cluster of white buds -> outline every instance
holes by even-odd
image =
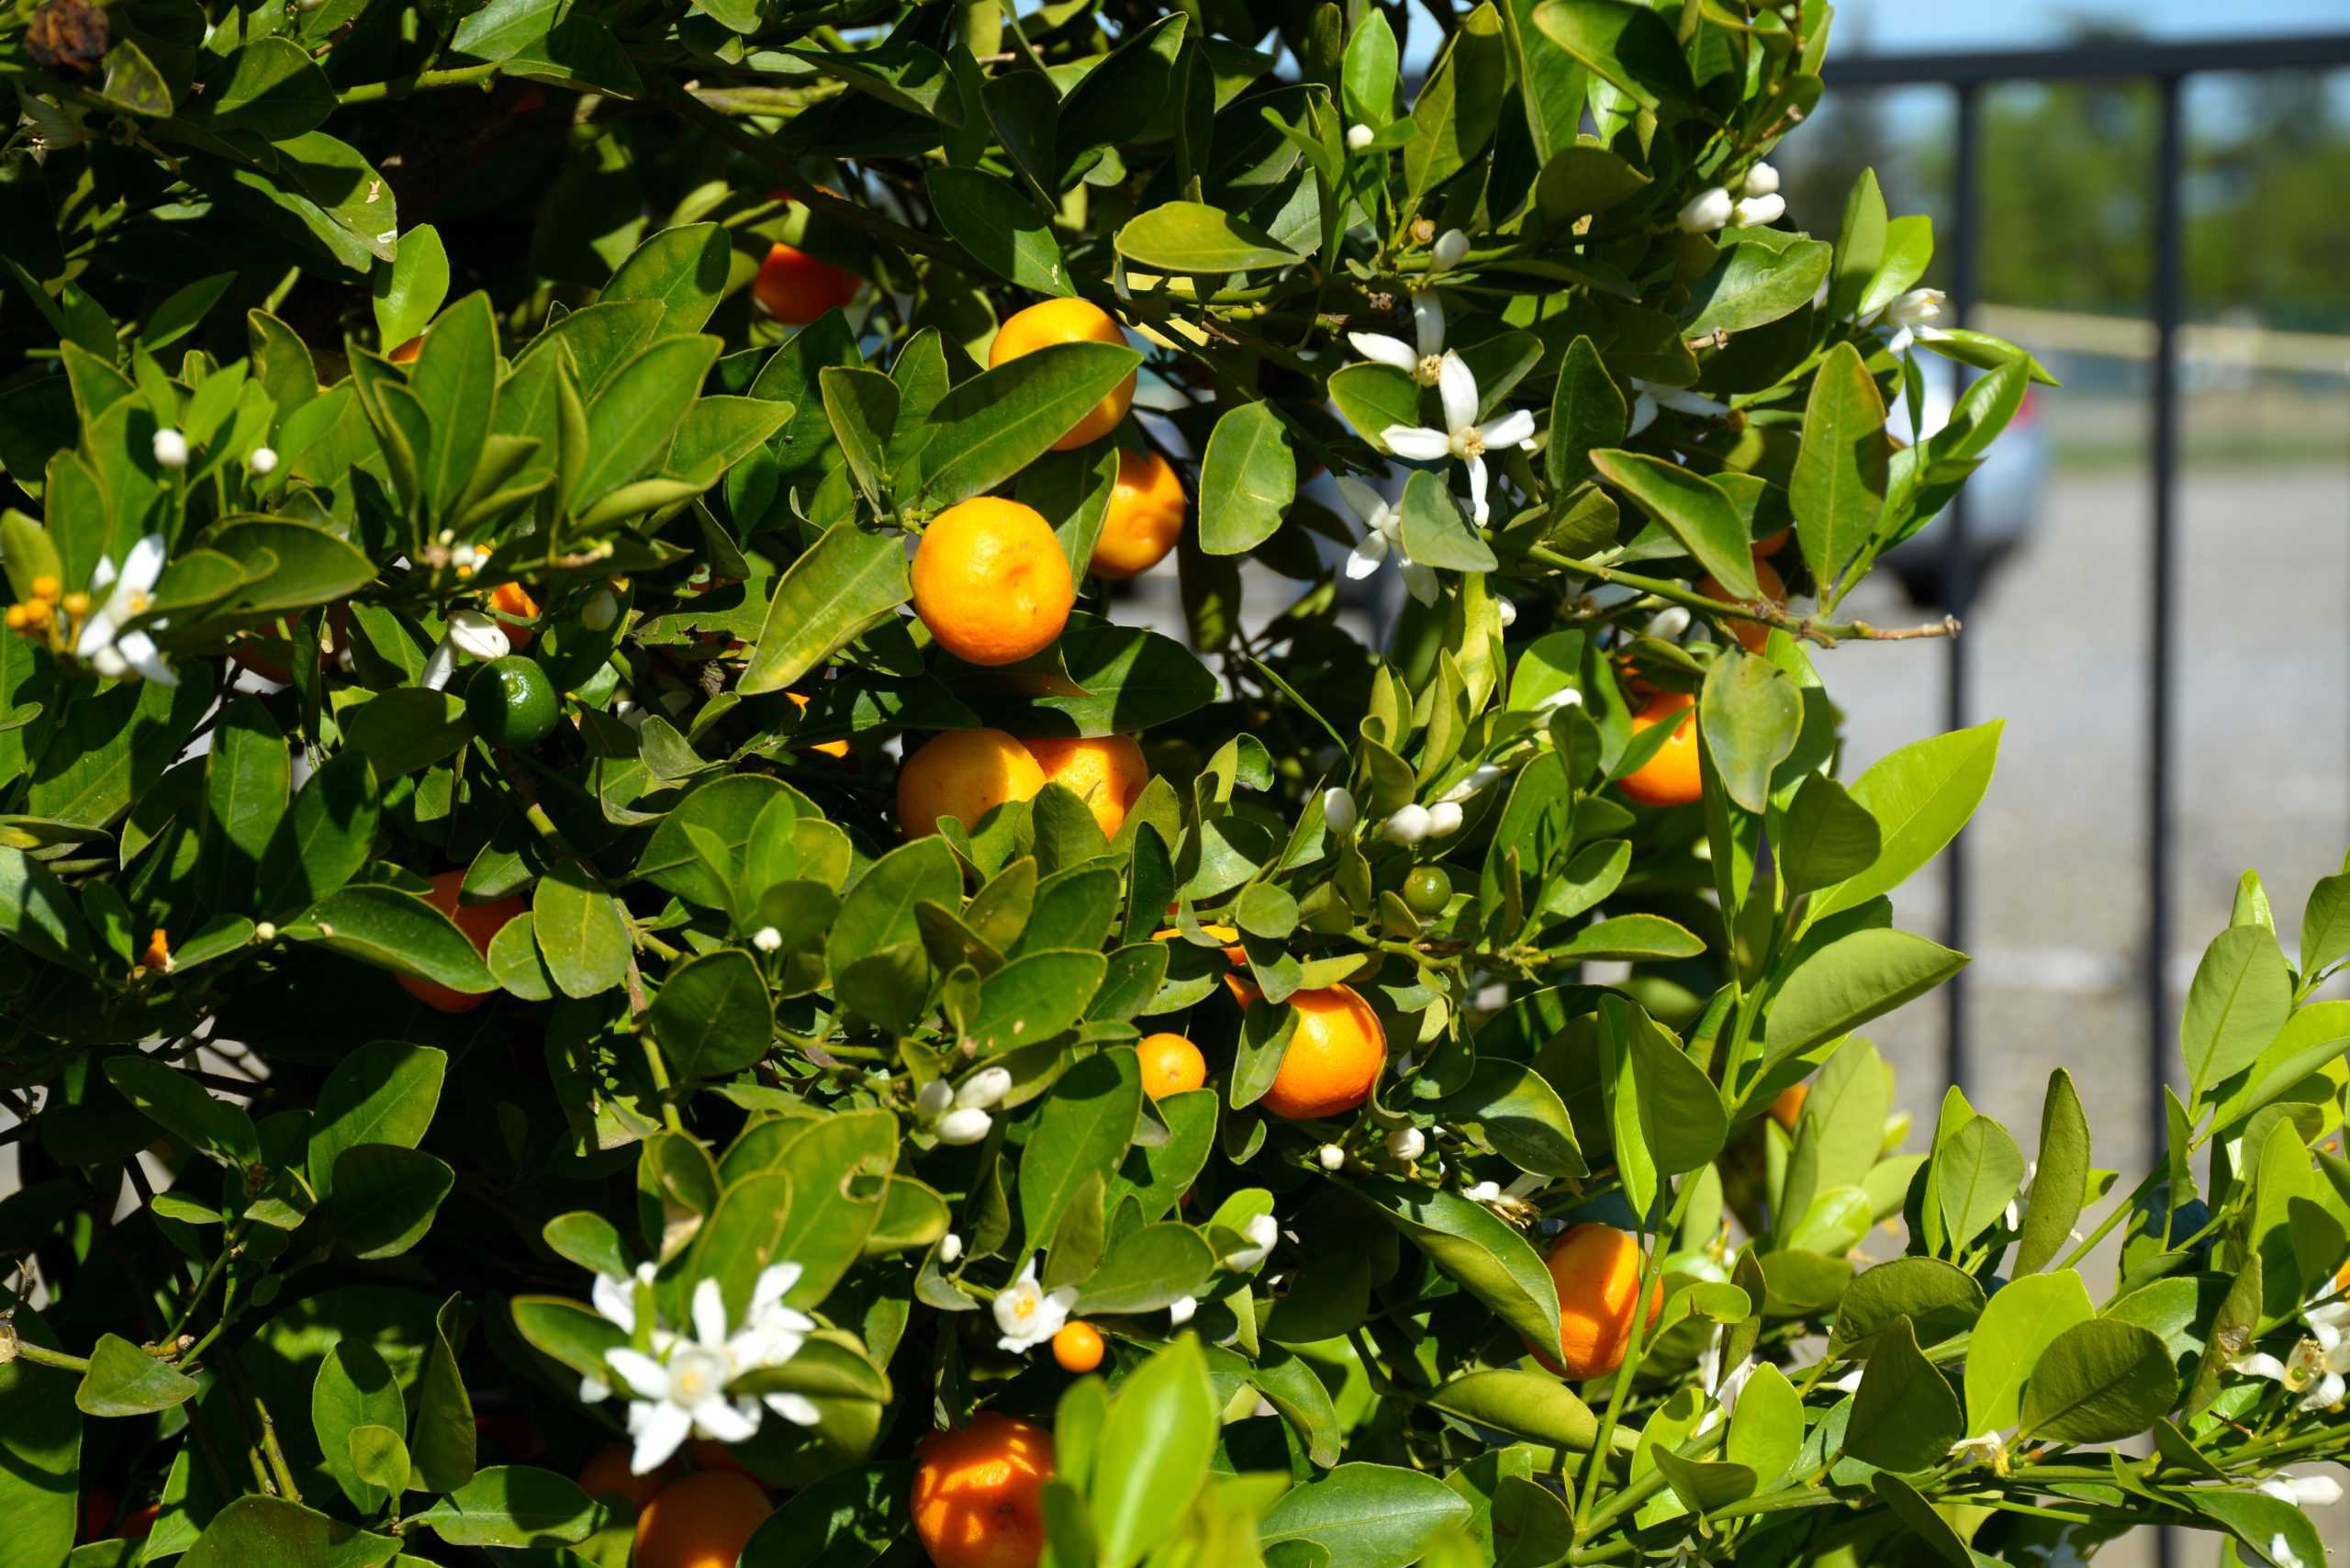
[[[991,1109],[1001,1103],[1013,1087],[1013,1074],[1002,1067],[990,1067],[969,1076],[957,1090],[942,1079],[926,1084],[916,1098],[916,1112],[941,1144],[973,1145],[987,1137],[992,1126]]]
[[[1407,847],[1416,845],[1429,835],[1433,828],[1429,808],[1413,803],[1400,808],[1388,817],[1382,828],[1383,834],[1392,842]]]
[[[1724,185],[1708,186],[1686,202],[1676,218],[1679,229],[1691,233],[1710,233],[1733,224],[1749,227],[1767,225],[1777,220],[1785,211],[1785,201],[1778,193],[1781,177],[1771,164],[1758,162],[1746,173],[1736,194]]]

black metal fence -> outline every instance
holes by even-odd
[[[1949,293],[1959,321],[1977,303],[1978,252],[1981,240],[1981,101],[1986,89],[2006,84],[2096,80],[2148,81],[2158,92],[2159,127],[2154,163],[2153,265],[2148,311],[2155,330],[2150,388],[2151,598],[2146,661],[2148,686],[2143,976],[2152,1148],[2165,1141],[2164,1098],[2174,1046],[2167,961],[2173,933],[2172,883],[2177,682],[2171,635],[2177,604],[2178,339],[2185,308],[2181,209],[2186,160],[2182,118],[2183,84],[2196,75],[2322,70],[2350,66],[2350,33],[2187,42],[2100,41],[2042,50],[1830,57],[1826,76],[1831,89],[1942,86],[1953,91],[1955,109],[1953,222],[1937,250],[1949,258]],[[1944,520],[1946,608],[1964,621],[1971,606],[1973,555],[1969,548],[1965,496],[1963,488]],[[1964,971],[1946,990],[1946,1075],[1963,1088],[1974,1075]],[[1966,948],[1970,900],[1967,846],[1964,834],[1946,857],[1947,942]],[[1970,644],[1964,636],[1949,643],[1945,693],[1947,727],[1973,722]]]

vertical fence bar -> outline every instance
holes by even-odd
[[[1956,149],[1953,180],[1950,291],[1957,322],[1964,325],[1976,300],[1981,211],[1979,167],[1980,90],[1976,83],[1965,80],[1954,85]],[[1975,575],[1965,487],[1961,487],[1943,521],[1943,603],[1948,613],[1964,622],[1971,610]],[[1946,1082],[1964,1089],[1972,1081],[1967,981],[1964,969],[1944,988]],[[1967,835],[1963,831],[1945,852],[1945,942],[1963,952],[1968,946],[1971,888]],[[1944,729],[1955,731],[1970,722],[1973,705],[1970,641],[1963,634],[1946,643]]]
[[[2180,252],[2183,162],[2181,77],[2174,73],[2158,77],[2159,116],[2153,242],[2154,248],[2152,309],[2157,335],[2152,370],[2152,481],[2151,599],[2148,631],[2148,730],[2146,1000],[2150,1148],[2159,1152],[2166,1138],[2163,1092],[2168,1083],[2171,1019],[2167,969],[2172,935],[2171,886],[2175,672],[2169,634],[2175,613],[2177,563],[2176,480],[2177,426],[2177,340],[2183,309],[2183,273]]]

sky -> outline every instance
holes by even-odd
[[[1846,50],[1887,52],[2046,44],[2065,38],[2082,22],[2118,24],[2150,36],[2169,39],[2341,31],[2350,25],[2350,0],[1839,0],[1836,36]]]

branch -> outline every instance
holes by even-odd
[[[1528,557],[1560,568],[1633,588],[1718,618],[1740,620],[1785,630],[1792,635],[1827,648],[1846,641],[1898,641],[1957,637],[1963,627],[1956,616],[1945,616],[1941,622],[1900,628],[1882,628],[1863,621],[1836,622],[1797,615],[1762,601],[1737,602],[1714,599],[1670,580],[1651,577],[1536,546],[1528,552]]]
[[[496,75],[501,67],[497,63],[485,64],[417,73],[407,76],[372,84],[361,84],[341,90],[337,96],[343,106],[403,98],[416,92],[466,85],[484,82]]]

